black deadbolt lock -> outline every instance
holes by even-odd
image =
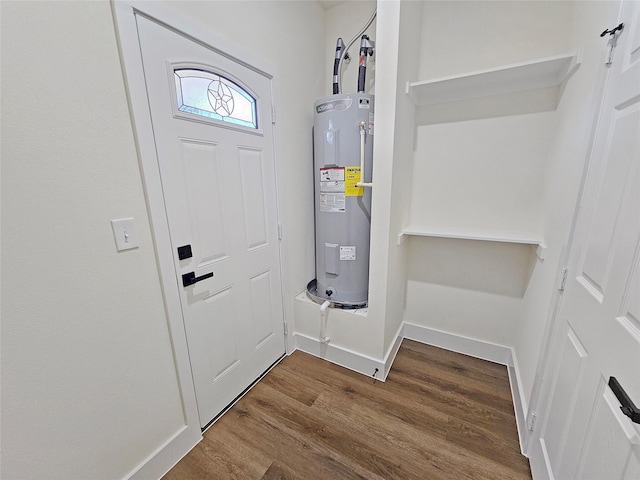
[[[190,258],[194,255],[192,255],[191,245],[186,245],[182,246],[177,248],[177,249],[179,260]]]

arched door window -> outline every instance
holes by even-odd
[[[256,100],[253,96],[240,86],[227,78],[215,73],[193,68],[174,69],[177,99],[177,106],[179,111],[193,114],[255,129],[258,129]]]

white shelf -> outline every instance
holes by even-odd
[[[398,235],[397,244],[399,245],[404,242],[405,238],[409,236],[415,236],[445,238],[507,243],[526,244],[531,245],[536,250],[536,254],[541,260],[544,259],[544,251],[546,247],[542,238],[531,235],[518,235],[511,233],[503,234],[499,232],[469,231],[468,232],[460,231],[428,229],[420,226],[411,225],[402,229]]]
[[[522,93],[534,90],[550,89],[549,95],[553,97],[556,107],[559,100],[562,85],[580,66],[579,54],[566,54],[485,70],[474,72],[468,74],[446,77],[432,80],[407,83],[407,88],[406,92],[417,106],[424,106],[506,94]]]

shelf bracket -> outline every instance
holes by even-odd
[[[404,232],[400,232],[397,236],[397,245],[400,246],[406,240],[407,236]]]
[[[544,261],[547,247],[545,243],[540,243],[538,244],[532,244],[532,248],[533,248],[537,257],[540,261]]]

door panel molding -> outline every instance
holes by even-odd
[[[639,267],[638,244],[640,233],[640,218],[637,214],[639,188],[638,165],[640,146],[636,140],[639,123],[638,104],[640,97],[640,66],[639,61],[627,62],[629,40],[640,24],[640,2],[622,1],[617,24],[624,22],[625,29],[620,36],[613,64],[601,68],[606,74],[600,105],[596,116],[569,243],[568,268],[571,275],[567,282],[561,309],[556,311],[545,349],[546,364],[539,365],[538,374],[546,377],[538,407],[544,419],[542,428],[533,429],[530,455],[533,478],[636,478],[640,471],[640,451],[633,435],[629,435],[630,420],[619,413],[619,405],[611,400],[606,378],[618,376],[632,396],[640,395],[640,384],[636,366],[640,360],[640,346],[631,321],[626,317],[633,294],[629,295]],[[588,354],[581,375],[563,375],[563,371],[572,369],[563,357],[562,336],[568,328],[573,329]],[[566,403],[555,398],[556,393],[567,388],[569,383],[578,403]],[[552,445],[562,441],[559,452]]]
[[[166,439],[161,439],[158,447],[142,462],[127,475],[128,479],[160,478],[202,439],[192,375],[190,365],[179,294],[177,288],[168,224],[164,210],[161,178],[156,158],[154,136],[150,117],[136,22],[136,16],[143,16],[157,21],[173,30],[197,39],[214,50],[261,74],[273,79],[272,74],[276,69],[262,58],[197,24],[177,10],[165,4],[140,0],[118,0],[111,3],[125,84],[149,217],[159,276],[160,286],[163,293],[167,322],[171,336],[177,376],[180,387],[185,426]],[[281,148],[274,140],[274,152],[277,159]],[[264,112],[262,122],[270,121],[270,112]],[[272,83],[272,97],[276,97],[277,87]]]
[[[163,203],[168,221],[175,271],[177,277],[187,275],[203,281],[199,283],[189,281],[178,290],[182,303],[182,311],[201,427],[206,426],[285,352],[280,273],[280,254],[277,230],[268,227],[278,222],[273,125],[268,123],[263,126],[264,136],[254,136],[245,131],[222,128],[222,123],[207,124],[180,121],[173,116],[166,99],[172,97],[170,85],[164,81],[167,63],[175,59],[197,59],[233,73],[262,97],[261,108],[271,112],[271,79],[152,19],[141,17],[136,21],[163,193]],[[180,79],[186,104],[204,114],[218,115],[223,121],[240,119],[257,123],[256,117],[264,114],[248,101],[249,97],[239,86],[216,75],[197,71],[185,73]],[[228,247],[229,259],[218,263],[213,271],[194,271],[191,264],[178,259],[177,250],[183,244],[193,244],[194,262]],[[268,303],[271,315],[259,315],[270,322],[270,328],[275,334],[257,350],[251,346],[251,318]],[[269,303],[263,299],[258,306],[252,304],[250,275],[266,268],[272,272]],[[237,366],[223,375],[214,374],[228,367],[227,357],[213,365],[207,360],[217,356],[220,340],[231,337],[237,342]],[[217,307],[212,303],[192,302],[222,285],[234,285],[234,301]],[[227,226],[224,240],[219,237],[214,219]],[[183,137],[202,139],[202,143],[193,143],[185,147]],[[218,184],[219,195],[212,191],[214,179]],[[217,143],[215,148],[204,146],[208,142]],[[213,341],[215,352],[209,352]]]

